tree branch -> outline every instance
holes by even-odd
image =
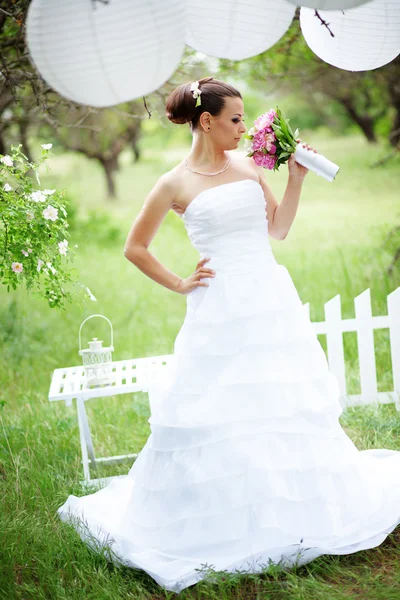
[[[329,23],[326,22],[320,15],[318,11],[319,10],[315,10],[315,16],[321,21],[321,25],[325,26],[329,32],[331,36],[331,37],[335,37],[333,33],[330,29],[329,27]]]

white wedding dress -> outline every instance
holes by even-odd
[[[113,550],[109,560],[147,571],[164,588],[178,592],[203,578],[209,566],[215,570],[258,572],[272,562],[288,568],[309,562],[322,554],[346,554],[378,546],[400,522],[400,452],[381,449],[359,451],[337,421],[342,411],[337,380],[329,370],[325,355],[286,267],[277,263],[270,247],[262,186],[251,178],[212,187],[196,196],[182,216],[190,239],[202,257],[211,257],[206,266],[216,269],[216,276],[187,295],[187,314],[175,341],[172,360],[164,378],[149,387],[151,434],[127,476],[111,481],[105,488],[80,498],[71,495],[58,510],[61,519],[72,522],[85,542],[94,549],[106,543]]]

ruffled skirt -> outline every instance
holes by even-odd
[[[155,378],[149,389],[151,434],[127,476],[114,480],[101,490],[81,498],[71,495],[58,510],[61,519],[72,522],[84,541],[95,549],[106,545],[114,562],[145,570],[162,586],[177,593],[203,578],[209,566],[216,570],[258,572],[273,562],[286,568],[306,563],[323,554],[346,554],[379,545],[400,521],[400,452],[381,449],[359,451],[337,421],[342,411],[337,380],[329,370],[326,357],[286,268],[272,259],[260,269],[217,270],[217,277],[208,279],[209,287],[197,287],[187,297],[187,315],[174,344],[174,354],[162,377]]]

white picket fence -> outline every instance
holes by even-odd
[[[388,314],[381,316],[372,316],[370,288],[366,290],[355,298],[355,318],[342,319],[340,295],[337,295],[325,304],[325,322],[312,322],[317,334],[326,334],[327,350],[327,357],[330,371],[335,375],[339,383],[341,395],[340,399],[342,406],[353,406],[362,404],[381,403],[395,403],[396,409],[400,409],[400,287],[388,295],[387,300]],[[394,390],[378,392],[374,340],[374,330],[389,328],[391,358]],[[357,332],[361,394],[347,394],[343,337],[343,332]],[[310,316],[310,304],[303,304]]]

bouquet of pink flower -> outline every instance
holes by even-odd
[[[278,170],[280,166],[288,161],[291,154],[295,154],[295,161],[332,182],[339,169],[337,165],[316,152],[310,152],[296,141],[299,134],[298,128],[293,132],[289,124],[289,120],[283,116],[281,111],[277,106],[276,110],[271,109],[257,118],[254,122],[254,126],[244,135],[246,156],[252,157],[256,164],[270,170]]]

